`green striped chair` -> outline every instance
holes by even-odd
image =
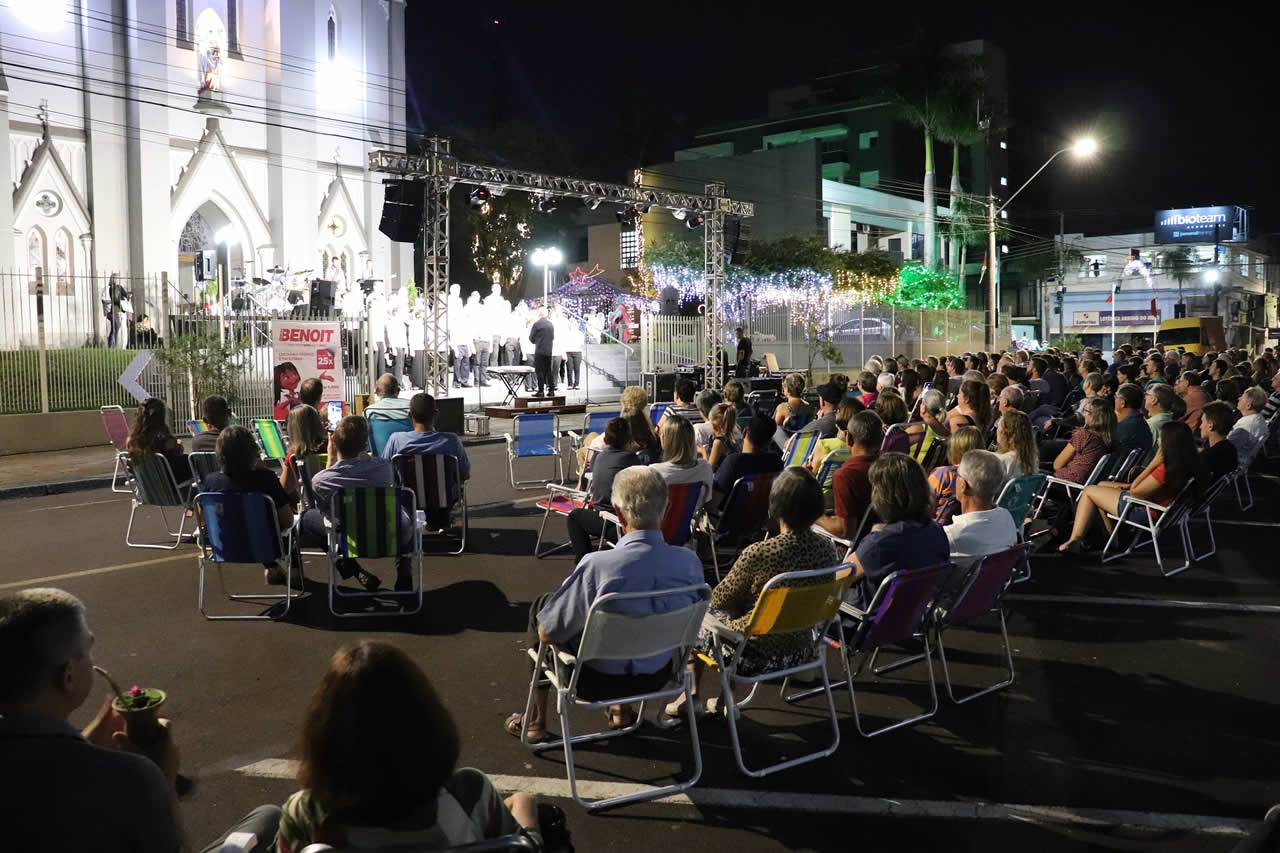
[[[126,534],[126,543],[129,547],[174,550],[180,545],[185,534],[186,512],[188,500],[177,482],[167,459],[162,454],[154,453],[131,456],[126,453],[120,453],[120,460],[126,467],[133,481],[134,494]],[[159,507],[168,537],[172,540],[169,544],[151,544],[132,541],[132,531],[138,509],[145,506]],[[167,508],[179,508],[180,522],[175,533],[167,515]]]
[[[281,433],[278,422],[271,419],[255,419],[253,421],[264,456],[269,459],[283,460],[286,456],[286,448]]]
[[[809,459],[817,445],[820,437],[816,431],[810,432],[797,432],[791,436],[784,451],[784,467],[801,466]]]
[[[336,617],[406,615],[417,614],[423,607],[423,572],[421,532],[416,523],[416,502],[411,489],[394,487],[362,487],[338,489],[332,498],[329,517],[329,542],[327,553],[329,572],[329,605],[331,613]],[[413,532],[412,560],[414,572],[417,576],[416,591],[404,592],[341,590],[337,567],[339,559],[380,559],[401,557],[399,542],[402,525],[408,525]],[[416,598],[415,607],[396,611],[379,610],[344,613],[335,608],[338,595],[344,598],[371,598],[396,599],[406,602]]]

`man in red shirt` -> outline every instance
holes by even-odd
[[[867,410],[855,414],[847,424],[846,435],[852,456],[834,474],[832,486],[835,512],[834,516],[824,516],[816,522],[823,529],[841,538],[849,538],[856,535],[864,514],[871,504],[871,490],[869,471],[878,454],[883,438],[884,426],[882,420],[874,411]]]

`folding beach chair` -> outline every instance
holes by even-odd
[[[916,459],[919,453],[919,449],[927,438],[929,432],[928,427],[921,422],[892,424],[888,427],[882,440],[881,452],[897,452],[904,453]]]
[[[739,478],[732,486],[718,515],[709,520],[708,536],[713,559],[713,566],[718,581],[721,577],[717,553],[720,548],[731,548],[734,559],[751,538],[763,532],[767,535],[769,495],[777,473],[760,473]]]
[[[126,469],[119,454],[126,452],[130,428],[122,407],[112,405],[100,407],[100,413],[106,433],[110,443],[117,452],[116,462],[111,487],[112,492],[131,494],[132,490],[127,482],[122,485],[119,481],[121,471]]]
[[[1216,554],[1216,540],[1211,515],[1212,504],[1238,476],[1240,468],[1215,480],[1201,497],[1198,503],[1194,504],[1182,518],[1179,524],[1184,543],[1184,547],[1192,562],[1198,562]],[[1194,544],[1189,522],[1203,519],[1208,530],[1209,548],[1204,554],[1198,554],[1194,549]]]
[[[824,457],[819,469],[817,479],[823,492],[825,511],[831,511],[834,506],[834,496],[833,489],[835,472],[851,457],[851,453],[847,447],[829,453]]]
[[[201,434],[208,431],[209,427],[203,420],[196,419],[198,420],[188,420],[187,423],[190,431],[193,436]]]
[[[657,426],[668,408],[674,404],[671,402],[665,402],[663,403],[654,403],[650,408],[649,412],[651,423],[655,426]]]
[[[457,537],[458,549],[447,553],[455,555],[465,552],[468,528],[466,495],[457,457],[450,454],[434,453],[410,454],[402,453],[394,456],[392,460],[400,485],[412,490],[420,514],[424,514],[422,529],[423,534],[442,535],[448,533],[448,528],[436,529],[426,525],[425,517],[435,512],[449,511],[451,522],[455,511],[460,511],[461,521],[460,533]]]
[[[1158,568],[1164,577],[1171,577],[1189,568],[1191,564],[1191,549],[1187,538],[1183,536],[1184,564],[1172,570],[1166,570],[1159,545],[1159,535],[1172,528],[1178,528],[1183,533],[1183,523],[1191,509],[1194,479],[1189,479],[1170,505],[1166,506],[1150,501],[1128,497],[1118,516],[1108,513],[1107,517],[1116,522],[1103,550],[1101,560],[1105,563],[1128,556],[1136,550],[1149,544],[1153,547]],[[1126,527],[1133,528],[1135,532],[1128,548],[1118,553],[1111,553],[1121,531]]]
[[[205,451],[203,452],[194,452],[187,455],[189,463],[195,482],[199,488],[203,488],[206,478],[211,474],[220,471],[217,460],[217,453]]]
[[[1025,526],[1031,507],[1037,496],[1046,488],[1047,476],[1042,473],[1011,478],[1004,486],[996,503],[997,507],[1003,507],[1009,511],[1014,522],[1018,542],[1025,542]],[[1015,577],[1015,582],[1023,582],[1031,579],[1030,560],[1024,557],[1018,567]]]
[[[389,487],[362,487],[337,490],[331,500],[327,555],[329,579],[329,606],[332,614],[339,617],[412,615],[420,611],[423,605],[423,568],[421,534],[416,523],[416,506],[413,492],[407,488]],[[382,590],[353,592],[340,589],[337,563],[339,559],[365,559],[396,558],[409,555],[416,578],[416,591],[394,592]],[[417,599],[414,607],[393,612],[387,611],[340,613],[336,608],[336,598],[377,598],[399,600]],[[409,553],[402,555],[399,543],[404,525],[409,525],[413,540]]]
[[[286,448],[278,421],[270,419],[254,419],[253,422],[264,457],[271,459],[283,460],[287,457]]]
[[[801,466],[811,457],[820,440],[819,435],[816,431],[794,433],[787,441],[783,455],[783,467]]]
[[[558,418],[555,414],[519,414],[512,417],[514,436],[510,433],[504,433],[508,458],[509,480],[512,487],[519,490],[542,487],[550,481],[542,480],[516,480],[514,468],[517,459],[538,458],[554,458],[554,469],[560,476],[555,482],[563,484],[565,477],[564,461],[560,452]]]
[[[387,847],[378,848],[385,853],[538,853],[541,849],[527,835],[515,834],[448,848],[430,848],[418,845]],[[313,843],[303,848],[299,853],[361,853],[369,848],[356,848],[350,847],[336,848],[324,843]],[[226,853],[225,845],[221,850]]]
[[[1035,503],[1035,509],[1031,517],[1033,519],[1039,518],[1044,505],[1055,485],[1061,487],[1067,498],[1074,504],[1078,504],[1081,494],[1085,488],[1095,484],[1101,480],[1111,461],[1111,454],[1104,454],[1098,461],[1087,478],[1083,483],[1078,483],[1047,474],[1044,488],[1040,490]]]
[[[552,483],[547,485],[548,491],[547,497],[537,501],[536,506],[544,509],[544,515],[540,525],[537,539],[535,543],[534,556],[540,558],[571,548],[573,544],[569,541],[542,550],[542,543],[547,522],[551,514],[566,518],[572,510],[593,507],[588,492],[557,484]],[[604,537],[602,533],[602,548]]]
[[[125,538],[129,547],[174,550],[181,544],[185,532],[186,512],[189,503],[174,475],[168,459],[159,453],[144,454],[134,457],[122,452],[118,458],[128,471],[133,481],[133,498]],[[138,509],[145,506],[159,507],[171,544],[151,544],[132,542],[132,530]],[[169,521],[167,513],[167,508],[178,508],[180,515],[179,527],[175,533]]]
[[[833,623],[842,648],[844,634],[837,618],[839,609],[853,579],[853,569],[848,563],[828,568],[779,574],[770,579],[762,589],[743,632],[737,633],[710,617],[703,624],[715,638],[710,650],[721,681],[721,700],[724,704],[736,763],[742,774],[757,778],[831,755],[837,750],[840,742],[839,724],[826,663],[825,638]],[[806,695],[825,694],[832,730],[832,739],[829,745],[816,751],[754,770],[746,767],[738,727],[738,718],[762,683],[783,679],[783,690],[791,676],[817,671],[823,684]],[[744,652],[756,637],[807,632],[812,644],[802,662],[791,666],[747,674],[738,671]],[[752,690],[742,701],[735,700],[733,688],[748,683]]]
[[[847,642],[840,640],[851,704],[857,730],[865,737],[871,737],[930,718],[936,713],[939,706],[928,634],[924,631],[925,618],[942,582],[953,569],[951,563],[921,568],[897,570],[883,579],[868,607],[861,610],[846,602],[839,609],[853,630]],[[854,680],[868,661],[875,672],[875,661],[881,649],[906,642],[918,636],[925,647],[922,657],[926,662],[932,707],[920,714],[867,732],[863,728],[857,706]],[[789,703],[814,694],[819,690],[807,690],[785,698]],[[856,667],[850,668],[849,661],[856,655],[861,655]],[[896,667],[884,667],[884,672]],[[920,659],[912,656],[909,661]]]
[[[243,621],[280,619],[287,613],[293,599],[302,594],[293,590],[293,567],[287,558],[289,550],[279,530],[277,513],[270,499],[261,493],[234,493],[200,492],[194,500],[201,513],[201,546],[198,562],[198,607],[201,614],[209,621]],[[282,559],[286,562],[285,594],[233,594],[226,589],[223,564],[253,564],[259,567]],[[210,561],[216,565],[223,594],[230,600],[260,603],[284,601],[284,607],[277,615],[208,615],[205,604],[206,567]]]
[[[413,432],[413,426],[412,419],[406,418],[371,417],[367,419],[369,430],[370,452],[375,456],[381,456],[384,448],[391,435],[401,432]]]
[[[593,810],[656,799],[684,791],[696,784],[701,775],[702,763],[693,704],[693,674],[684,664],[697,639],[709,603],[711,590],[706,584],[670,589],[600,595],[590,605],[576,653],[572,654],[552,643],[541,643],[536,651],[528,650],[535,664],[525,709],[528,716],[539,685],[549,685],[555,692],[561,730],[560,738],[536,744],[529,743],[523,730],[521,740],[533,751],[563,747],[571,795],[582,807]],[[604,740],[633,732],[643,723],[645,702],[673,700],[684,695],[695,770],[689,779],[664,787],[588,803],[578,792],[572,745]],[[582,667],[592,661],[639,660],[671,655],[672,677],[665,687],[634,695],[606,697],[580,695],[579,686]],[[568,714],[572,707],[594,709],[639,702],[635,723],[625,728],[573,736]],[[666,611],[652,602],[667,600]]]
[[[682,547],[688,543],[694,531],[694,525],[708,492],[705,483],[668,484],[668,505],[660,526],[666,543],[673,546]],[[615,540],[622,535],[622,524],[620,519],[613,513],[603,509],[600,514],[605,523],[614,525],[616,533]]]

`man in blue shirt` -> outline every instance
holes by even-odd
[[[413,423],[413,431],[394,433],[388,438],[381,455],[389,460],[398,454],[419,454],[436,453],[457,457],[460,478],[466,482],[470,475],[470,462],[463,444],[455,433],[435,431],[437,412],[436,402],[431,394],[417,393],[411,399],[409,405],[409,415]]]
[[[668,488],[661,475],[646,466],[633,466],[619,472],[614,479],[610,502],[622,522],[624,534],[613,549],[589,553],[555,592],[537,597],[531,605],[528,640],[531,648],[548,641],[575,652],[591,605],[598,597],[611,592],[660,591],[705,583],[701,562],[692,551],[666,544],[660,526],[668,501]],[[634,695],[658,690],[674,677],[671,654],[636,660],[599,660],[581,664],[577,690],[584,698]],[[516,713],[505,722],[507,732],[518,737],[525,728],[529,742],[545,741],[548,691],[540,687],[526,715]],[[615,611],[642,614],[682,608],[694,603],[700,595],[692,594],[641,599],[620,604]],[[627,727],[636,719],[630,706],[614,705],[608,709],[612,728]]]

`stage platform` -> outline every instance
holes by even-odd
[[[586,413],[586,403],[567,404],[565,396],[537,397],[522,397],[516,396],[510,401],[513,405],[485,406],[484,413],[491,418],[510,419],[519,414],[557,414],[561,415]]]

